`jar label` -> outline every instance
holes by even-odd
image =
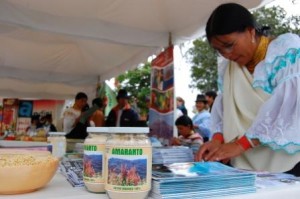
[[[114,147],[107,147],[107,155],[106,164],[107,168],[106,171],[107,173],[105,189],[109,191],[122,192],[134,192],[149,191],[151,187],[152,155],[152,151],[151,147],[129,147],[118,146]]]
[[[105,144],[97,145],[91,145],[85,144],[84,147],[83,167],[83,178],[84,182],[97,183],[104,183],[105,180],[103,171],[104,165]]]

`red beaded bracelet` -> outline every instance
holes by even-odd
[[[224,143],[224,138],[222,133],[215,133],[212,138],[212,140],[217,140],[221,142],[222,143]]]
[[[245,151],[249,149],[250,148],[252,148],[252,146],[250,142],[246,136],[245,135],[243,136],[236,141],[236,143],[240,145]]]

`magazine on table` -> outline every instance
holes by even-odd
[[[84,186],[83,177],[83,163],[82,159],[69,159],[65,158],[67,159],[63,159],[60,164],[60,170],[62,173],[67,179],[70,184],[74,187],[82,187]]]
[[[173,179],[178,180],[182,179],[183,180],[187,178],[208,178],[206,177],[213,178],[211,177],[221,178],[224,176],[228,177],[230,176],[234,177],[235,176],[246,176],[255,177],[255,174],[246,172],[217,162],[190,162],[186,163],[182,163],[164,164],[153,165],[152,174],[152,178],[155,180],[171,180]]]

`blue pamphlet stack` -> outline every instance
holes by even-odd
[[[152,177],[152,189],[150,193],[150,198],[155,199],[198,199],[240,194],[251,193],[256,192],[255,182],[256,174],[250,173],[227,166],[217,162],[192,162],[190,163],[177,163],[166,165],[159,165],[153,166]]]
[[[189,148],[184,146],[176,146],[172,147],[155,147],[153,148],[152,163],[155,164],[168,164],[181,162],[193,162],[194,160],[192,149]]]

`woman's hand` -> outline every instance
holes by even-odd
[[[245,151],[238,143],[234,142],[230,142],[222,145],[215,151],[213,153],[209,153],[205,158],[206,161],[227,161],[232,158],[236,157],[240,155]]]
[[[211,141],[205,142],[200,148],[196,154],[195,157],[195,161],[202,161],[202,160],[206,161],[209,159],[206,157],[210,157],[222,146],[221,141],[217,140],[213,140]]]
[[[179,139],[175,137],[173,137],[171,141],[171,145],[174,146],[180,146],[181,144]]]

